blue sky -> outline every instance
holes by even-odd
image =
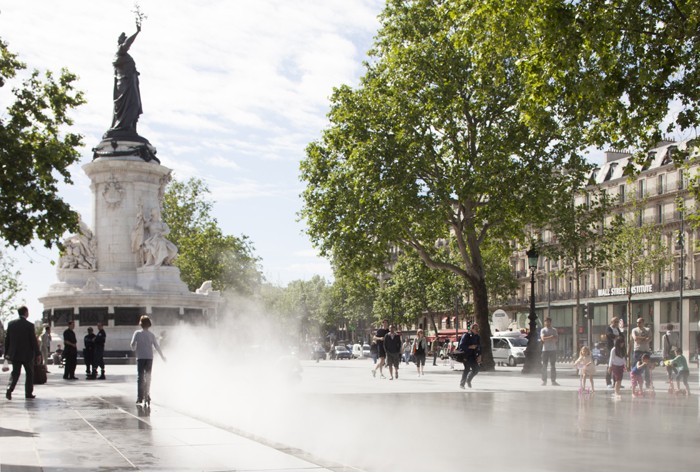
[[[262,261],[263,272],[270,282],[283,285],[294,279],[306,279],[317,273],[329,279],[332,273],[328,262],[317,256],[297,219],[303,185],[298,179],[298,166],[307,144],[319,137],[327,122],[325,117],[332,88],[341,84],[356,84],[363,71],[362,63],[379,25],[376,17],[384,5],[382,0],[210,0],[206,1],[141,0],[139,6],[148,17],[130,52],[139,70],[144,113],[139,122],[139,132],[156,147],[162,164],[173,169],[175,179],[202,178],[211,190],[215,216],[226,234],[249,235]],[[88,222],[93,221],[89,180],[80,167],[92,159],[91,151],[111,123],[113,75],[111,62],[120,32],[135,33],[133,1],[56,0],[0,1],[0,35],[30,68],[58,71],[63,66],[80,76],[78,84],[88,102],[73,113],[74,129],[85,137],[80,162],[71,169],[74,185],[62,188],[62,195]],[[20,298],[29,306],[33,320],[40,316],[41,306],[37,300],[56,279],[51,260],[57,259],[57,252],[37,245],[10,254],[16,259],[27,289]],[[7,95],[0,95],[0,103],[7,101]]]

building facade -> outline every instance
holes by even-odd
[[[536,310],[540,319],[549,315],[560,332],[560,350],[564,356],[573,356],[583,344],[603,341],[606,327],[614,316],[620,317],[627,326],[641,316],[654,333],[653,350],[660,350],[660,340],[669,322],[680,335],[683,351],[692,358],[696,351],[700,317],[700,252],[696,249],[700,232],[692,228],[687,219],[696,209],[695,199],[689,190],[689,181],[697,174],[697,166],[677,167],[673,160],[674,154],[686,151],[690,142],[663,142],[649,151],[647,163],[632,180],[623,173],[632,156],[628,152],[611,151],[606,153],[606,162],[591,173],[591,189],[606,193],[616,204],[606,218],[606,225],[617,214],[631,211],[630,201],[636,202],[634,219],[638,225],[649,224],[660,227],[663,234],[663,243],[673,258],[673,266],[640,280],[632,289],[631,314],[627,313],[627,290],[617,275],[603,269],[590,269],[583,274],[580,281],[580,307],[585,306],[593,316],[592,321],[574,314],[576,303],[576,283],[572,276],[563,271],[562,261],[540,257],[536,273]],[[530,280],[525,247],[514,251],[512,263],[521,285],[513,304],[527,306],[530,292]],[[552,234],[545,230],[540,236],[545,243],[551,241]],[[576,203],[584,203],[585,196],[579,196]]]

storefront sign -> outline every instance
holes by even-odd
[[[613,287],[606,289],[598,289],[597,293],[599,297],[606,296],[610,296],[627,295],[627,287]],[[650,285],[640,285],[631,287],[631,294],[653,293],[653,285],[649,284]]]

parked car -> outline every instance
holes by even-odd
[[[370,348],[369,344],[359,345],[361,344],[356,344],[352,346],[352,354],[354,358],[367,358],[371,357]]]
[[[491,338],[492,346],[492,352],[493,358],[496,363],[505,363],[510,366],[515,366],[518,364],[523,364],[525,360],[525,351],[528,340],[519,333],[504,332],[502,336],[495,336]]]
[[[331,356],[335,359],[352,359],[353,357],[352,353],[344,346],[340,345],[341,346],[335,346],[333,349],[333,356]]]

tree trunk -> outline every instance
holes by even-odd
[[[489,322],[488,297],[485,279],[481,279],[472,281],[472,286],[474,298],[474,304],[476,320],[479,326],[479,333],[481,341],[482,362],[481,367],[483,371],[491,371],[495,370],[495,365],[492,354],[491,347],[491,331]]]

